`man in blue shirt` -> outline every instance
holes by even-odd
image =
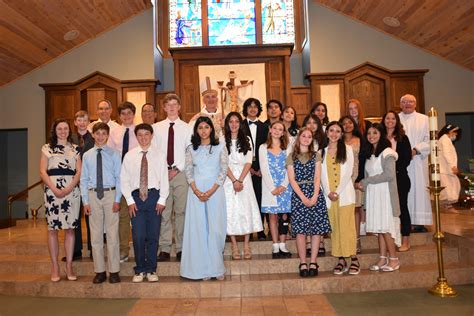
[[[95,143],[94,147],[88,151],[83,156],[83,161],[80,184],[82,200],[84,207],[84,213],[89,216],[91,234],[94,269],[96,273],[93,283],[97,284],[102,283],[107,279],[105,271],[104,248],[104,240],[103,235],[105,232],[107,239],[107,253],[109,276],[109,283],[120,283],[119,273],[120,269],[119,230],[119,206],[121,197],[120,182],[121,158],[119,153],[106,145],[110,129],[107,124],[100,122],[93,126],[93,136]]]

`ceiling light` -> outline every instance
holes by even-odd
[[[383,18],[383,22],[387,25],[391,27],[396,27],[400,26],[400,22],[397,18],[393,17],[388,17],[388,16]]]
[[[79,31],[77,30],[71,30],[64,34],[63,39],[67,41],[71,41],[76,39],[79,35]]]

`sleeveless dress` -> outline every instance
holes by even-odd
[[[260,212],[253,187],[252,180],[249,172],[243,180],[243,190],[235,193],[232,181],[227,176],[224,187],[227,209],[227,235],[235,235],[239,236],[261,231],[263,230]],[[237,140],[233,138],[231,145],[231,151],[229,155],[229,168],[237,179],[247,163],[252,164],[253,153],[251,149],[245,154],[238,152],[237,144]]]
[[[284,182],[285,178],[287,172],[285,167],[286,163],[286,156],[287,158],[286,150],[283,150],[277,155],[272,154],[268,149],[267,151],[268,163],[271,176],[273,180],[275,187],[279,186]],[[277,202],[278,206],[262,206],[262,213],[269,213],[273,214],[286,213],[291,213],[291,198],[292,190],[290,185],[284,192],[277,196]]]
[[[366,192],[366,228],[367,232],[376,233],[390,233],[397,246],[401,246],[400,218],[393,216],[390,192],[388,182],[384,182],[380,183],[367,185]],[[389,155],[397,155],[391,148],[386,148],[377,158],[373,154],[371,158],[366,160],[365,169],[369,177],[383,173],[382,164],[382,157]]]
[[[292,236],[296,238],[296,234],[313,235],[323,235],[331,231],[327,210],[326,203],[322,189],[320,189],[317,202],[314,206],[307,208],[302,202],[299,196],[293,191],[291,199],[291,210],[292,214],[291,218]],[[314,189],[314,175],[316,163],[322,159],[318,153],[313,159],[310,159],[304,163],[300,160],[304,160],[299,157],[294,161],[289,157],[289,165],[292,164],[294,169],[295,179],[304,195],[309,198],[313,197]]]
[[[50,188],[44,185],[44,200],[46,213],[45,213],[48,225],[48,230],[75,229],[78,225],[79,221],[80,201],[80,191],[77,185],[66,197],[59,198],[54,195]],[[62,189],[66,187],[71,183],[76,172],[76,163],[80,156],[80,151],[76,145],[68,144],[66,146],[58,145],[52,148],[46,143],[42,148],[43,154],[48,158],[47,169],[48,174],[52,182],[58,189]]]

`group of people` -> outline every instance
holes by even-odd
[[[252,259],[250,240],[253,233],[263,240],[267,238],[264,225],[266,220],[272,242],[272,258],[287,258],[293,256],[285,245],[289,234],[296,239],[300,276],[305,277],[318,275],[317,254],[325,253],[324,236],[331,236],[332,256],[337,258],[333,274],[357,274],[361,271],[357,256],[360,251],[360,226],[379,237],[380,259],[369,268],[375,271],[396,271],[400,266],[396,251],[409,251],[409,237],[413,225],[430,225],[432,220],[430,200],[426,188],[428,181],[427,157],[429,153],[428,118],[415,110],[417,100],[411,95],[404,95],[400,100],[401,114],[389,110],[378,124],[365,121],[359,100],[351,99],[347,105],[347,115],[336,121],[328,121],[326,104],[317,102],[298,127],[295,109],[276,100],[267,102],[267,122],[258,120],[264,108],[258,99],[250,98],[243,103],[243,113],[231,112],[225,116],[218,111],[217,91],[209,88],[202,93],[204,108],[187,123],[180,119],[181,99],[175,94],[166,94],[162,105],[167,118],[155,124],[156,108],[148,103],[142,106],[142,124],[134,125],[135,105],[124,101],[118,108],[121,125],[111,120],[112,105],[108,100],[99,101],[97,109],[99,121],[89,123],[87,112],[77,111],[74,122],[78,132],[73,134],[67,120],[57,119],[52,126],[50,141],[42,147],[40,173],[45,185],[45,203],[51,264],[51,281],[60,281],[60,268],[58,260],[58,230],[65,230],[66,272],[67,280],[76,280],[72,262],[81,255],[82,246],[80,209],[84,211],[90,230],[90,246],[96,275],[92,283],[102,283],[108,279],[110,283],[120,282],[120,263],[129,259],[130,222],[136,266],[132,282],[157,282],[157,262],[170,260],[173,239],[175,243],[176,259],[181,261],[180,275],[190,279],[224,279],[225,271],[223,255],[226,236],[230,236],[233,260]],[[243,252],[238,247],[237,236],[243,236]],[[107,266],[104,257],[104,239],[106,239]]]

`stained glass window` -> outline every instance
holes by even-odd
[[[208,0],[208,22],[209,46],[224,45],[235,45],[256,44],[255,0]]]
[[[294,15],[293,0],[261,0],[262,10],[262,28],[263,44],[282,43],[295,43],[295,32]]]
[[[201,0],[169,0],[169,15],[170,47],[179,47],[202,46],[202,22],[201,18],[202,14],[201,9]]]

